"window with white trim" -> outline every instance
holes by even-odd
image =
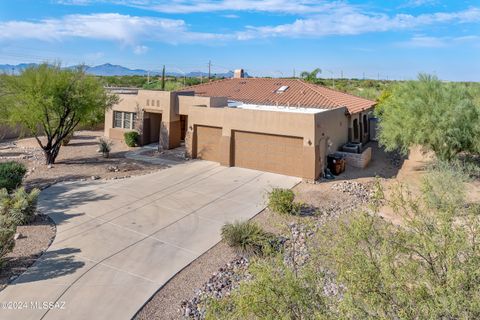
[[[113,127],[116,128],[131,129],[135,129],[135,124],[137,117],[136,113],[132,112],[128,112],[114,111],[113,114]]]

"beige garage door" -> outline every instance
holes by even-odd
[[[233,135],[234,165],[236,166],[277,173],[294,176],[303,176],[303,138],[284,136],[263,134],[257,133],[236,131]]]
[[[197,157],[204,160],[215,161],[219,162],[219,146],[222,134],[222,129],[217,127],[197,126],[196,129],[196,139]]]

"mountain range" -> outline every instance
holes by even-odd
[[[105,64],[94,66],[86,66],[86,73],[99,76],[120,76],[137,75],[141,76],[149,74],[152,76],[156,76],[161,75],[161,71],[150,71],[142,69],[130,69],[124,66],[105,63]],[[0,73],[18,74],[27,67],[39,65],[35,63],[23,63],[15,65],[5,64],[0,64]],[[185,75],[177,72],[168,72],[167,69],[166,76],[184,77],[182,76],[191,77],[208,77],[208,73],[199,71],[194,71],[186,73]],[[224,78],[229,78],[233,77],[233,71],[229,71],[225,73],[212,73],[211,77]],[[67,69],[78,67],[76,66],[64,67]],[[245,73],[245,78],[249,75]]]

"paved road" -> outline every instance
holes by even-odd
[[[300,179],[275,174],[233,167],[229,168],[207,161],[190,161],[156,173],[123,180],[78,182],[55,185],[41,192],[39,209],[52,217],[57,224],[57,236],[48,251],[25,273],[0,293],[0,303],[17,302],[13,307],[23,310],[0,310],[0,319],[130,319],[152,295],[174,275],[220,240],[220,229],[225,222],[251,218],[265,207],[265,193],[272,187],[293,187]]]

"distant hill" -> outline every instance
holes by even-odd
[[[108,63],[95,66],[86,66],[86,72],[93,75],[102,76],[126,76],[139,75],[137,76],[147,75],[149,71],[141,69],[131,69],[119,65],[115,65]],[[0,64],[0,73],[5,73],[12,74],[10,73],[18,74],[27,67],[38,65],[34,63],[23,63],[18,65]],[[225,78],[229,78],[233,77],[233,70],[225,73],[212,73],[211,77]],[[187,77],[208,77],[208,73],[198,71],[194,71],[186,74]],[[183,77],[183,74],[175,72],[168,72],[167,69],[166,75],[168,76]],[[150,71],[150,76],[156,76],[161,75],[161,71]],[[65,67],[68,69],[77,67],[75,66]],[[246,77],[250,76],[245,72]]]

